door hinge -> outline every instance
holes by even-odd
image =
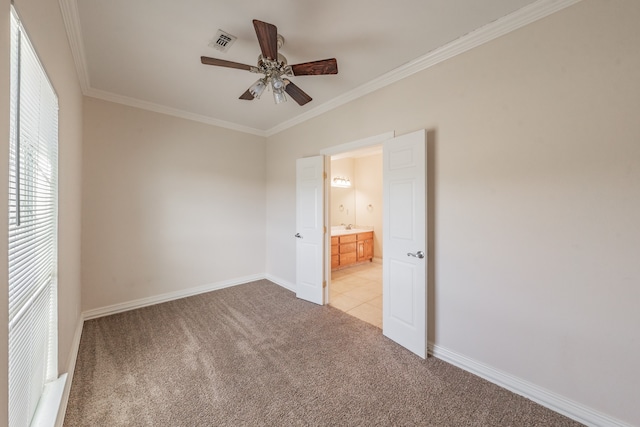
[[[326,226],[323,226],[323,234],[326,234],[327,233],[327,229]]]
[[[323,172],[323,178],[326,179],[327,179],[327,173],[325,172]]]
[[[323,281],[322,284],[323,289],[327,287],[327,282],[325,281]]]

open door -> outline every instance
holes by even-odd
[[[324,224],[323,210],[324,192],[324,155],[306,158],[297,159],[296,166],[296,291],[297,297],[317,304],[323,305],[323,246]]]
[[[426,264],[426,167],[425,130],[397,137],[383,143],[383,197],[384,203],[383,236],[384,253],[383,262],[383,334],[423,358],[426,358]]]

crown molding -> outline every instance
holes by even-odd
[[[336,108],[433,66],[536,21],[583,0],[539,0],[508,15],[502,17],[451,42],[397,68],[361,86],[317,107],[267,130],[267,136],[271,136]]]
[[[201,115],[134,98],[128,97],[97,89],[91,87],[84,47],[79,13],[76,0],[59,0],[61,10],[78,77],[83,94],[87,96],[146,110],[225,128],[259,136],[266,137],[265,131]]]
[[[539,0],[492,22],[387,73],[336,98],[267,130],[261,130],[177,109],[92,88],[90,84],[77,5],[77,0],[59,0],[69,41],[82,90],[84,95],[156,112],[264,137],[269,137],[348,103],[465,52],[575,4],[583,0]]]
[[[83,41],[78,9],[77,4],[77,0],[59,0],[59,3],[68,39],[75,65],[77,74],[83,94],[90,88],[90,82]]]
[[[267,136],[265,131],[233,123],[177,109],[154,103],[120,95],[105,91],[90,88],[84,92],[85,96],[96,98],[141,109],[203,123],[219,127],[259,136],[263,137]]]

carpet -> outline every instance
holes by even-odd
[[[88,321],[84,325],[64,426],[448,426],[576,426],[580,424],[500,387],[433,357],[423,360],[383,336],[381,330],[329,306],[320,306],[297,299],[293,293],[266,280],[262,280]]]

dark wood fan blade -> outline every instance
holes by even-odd
[[[278,50],[277,41],[277,27],[271,24],[254,19],[253,22],[256,33],[262,53],[263,57],[273,60],[277,59]]]
[[[291,68],[294,75],[316,75],[337,74],[338,72],[337,62],[335,58],[330,58],[332,59],[328,59],[292,65]]]
[[[242,94],[239,98],[239,99],[248,100],[253,100],[254,98],[254,97],[250,92],[248,89],[247,91]]]
[[[220,59],[201,56],[201,60],[202,64],[226,67],[250,71],[252,67],[249,65],[239,63]]]
[[[312,99],[309,95],[293,83],[287,79],[284,79],[286,85],[285,90],[301,107],[312,100]]]

